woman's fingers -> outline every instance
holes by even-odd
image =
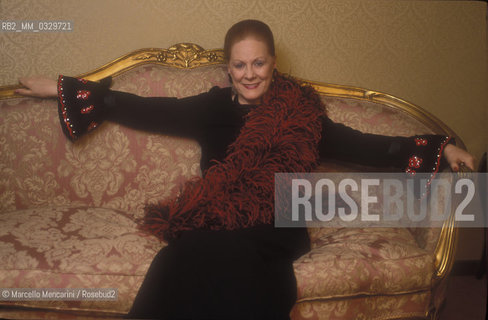
[[[475,161],[474,157],[473,157],[469,154],[470,157],[469,157],[463,161],[461,163],[468,167],[472,170],[474,171],[475,169]]]
[[[475,159],[471,154],[464,150],[456,146],[452,145],[447,145],[444,150],[444,155],[452,170],[456,172],[459,171],[459,167],[461,164],[466,166],[474,171],[475,165]]]
[[[28,96],[32,95],[32,91],[30,89],[20,88],[21,89],[16,89],[15,92],[16,93],[21,95]]]

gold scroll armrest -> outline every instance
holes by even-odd
[[[457,245],[458,231],[456,224],[453,208],[449,217],[443,224],[435,250],[434,254],[435,256],[435,281],[439,281],[445,278],[451,270],[455,259],[455,254]],[[455,179],[468,178],[472,177],[473,171],[464,165],[461,165],[458,172],[454,175]]]

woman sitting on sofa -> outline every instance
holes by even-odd
[[[169,243],[154,258],[128,317],[171,319],[287,319],[296,299],[296,282],[293,270],[293,261],[310,250],[307,229],[287,228],[278,229],[273,226],[274,172],[310,172],[322,157],[333,157],[370,165],[393,166],[411,173],[437,171],[443,158],[455,172],[463,162],[473,170],[475,161],[471,155],[454,145],[450,137],[432,135],[412,137],[392,137],[364,134],[328,119],[318,95],[309,87],[302,87],[292,79],[277,72],[273,33],[266,24],[255,20],[244,20],[231,27],[226,35],[224,47],[231,87],[225,88],[214,87],[208,92],[196,96],[179,99],[166,97],[146,98],[109,90],[110,79],[98,83],[62,76],[56,81],[38,77],[19,79],[26,88],[16,90],[19,94],[43,98],[57,97],[62,128],[69,139],[73,141],[108,119],[137,129],[194,138],[200,143],[202,152],[201,165],[203,177],[189,182],[176,200],[147,207],[143,228]],[[411,156],[423,161],[414,168],[408,165]]]

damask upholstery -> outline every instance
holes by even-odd
[[[176,195],[185,180],[200,173],[198,144],[190,140],[135,131],[113,123],[104,123],[96,130],[72,144],[62,135],[55,101],[22,98],[1,101],[0,107],[0,288],[118,288],[118,301],[0,301],[0,317],[21,318],[29,317],[78,318],[124,315],[128,311],[153,257],[164,244],[154,237],[137,231],[137,220],[142,217],[144,204]],[[292,312],[292,319],[389,319],[404,317],[426,317],[433,304],[434,251],[439,235],[439,229],[361,228],[309,228],[313,250],[299,259],[294,264],[298,283],[298,301]],[[135,93],[144,96],[188,96],[210,89],[213,85],[228,86],[225,68],[221,65],[184,70],[146,64],[115,77],[113,89]],[[406,114],[380,104],[347,98],[323,97],[330,117],[362,131],[390,135],[409,135],[434,132],[429,127]],[[321,170],[337,171],[352,167],[331,162],[322,164]]]

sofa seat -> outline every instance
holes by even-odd
[[[22,301],[9,303],[17,306],[78,311],[95,311],[122,315],[128,311],[153,257],[165,244],[154,237],[139,232],[132,215],[119,210],[105,208],[60,206],[16,211],[0,215],[0,282],[4,287],[19,288],[118,288],[118,301]],[[433,266],[432,256],[426,250],[419,248],[414,237],[407,229],[391,228],[335,228],[310,229],[313,250],[296,261],[295,269],[298,285],[298,308],[309,301],[316,300],[326,301],[338,297],[362,298],[381,295],[398,295],[398,292],[409,293],[428,290]]]
[[[312,244],[312,250],[295,262],[295,272],[298,283],[298,300],[293,312],[296,317],[302,319],[362,319],[360,315],[365,315],[365,319],[385,318],[385,310],[391,310],[392,305],[399,316],[412,315],[413,311],[424,305],[425,297],[429,295],[434,265],[433,257],[427,250],[420,248],[411,232],[405,228],[323,228],[319,229],[310,229]],[[417,312],[416,316],[426,316]]]
[[[136,224],[130,216],[121,211],[112,209],[81,207],[51,207],[39,209],[30,209],[0,214],[0,282],[3,287],[18,288],[118,288],[118,301],[17,301],[8,303],[18,306],[38,307],[51,309],[99,311],[113,313],[126,313],[129,309],[153,257],[163,245],[157,238],[139,232]]]

